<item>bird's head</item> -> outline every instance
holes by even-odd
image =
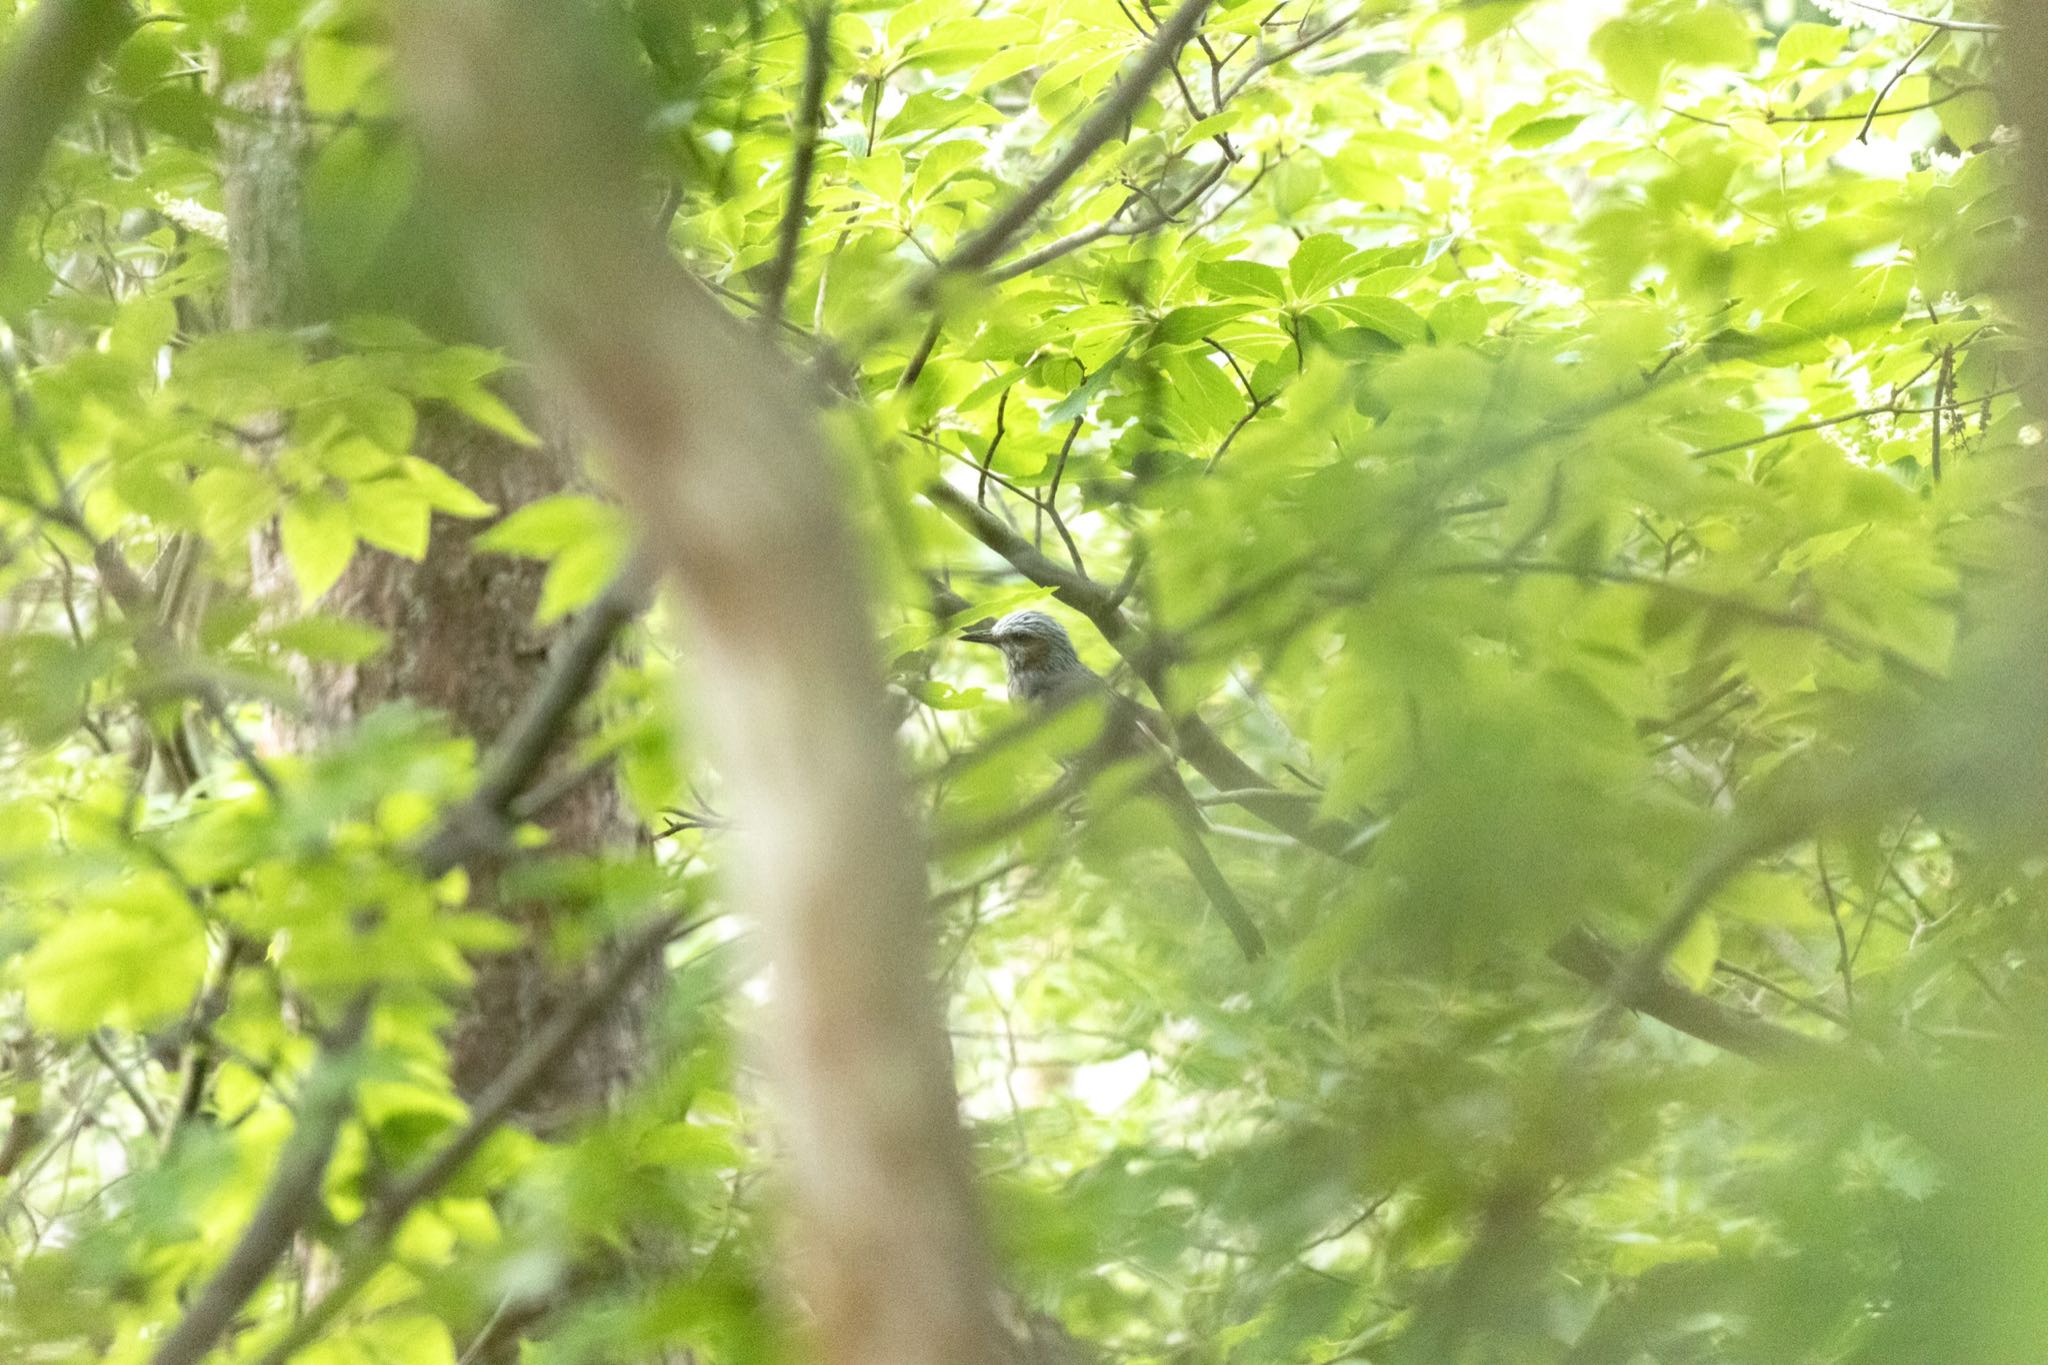
[[[963,632],[959,637],[964,641],[992,646],[1001,650],[1011,671],[1055,670],[1079,664],[1078,656],[1064,627],[1049,615],[1036,610],[1022,610],[990,623],[982,623]]]

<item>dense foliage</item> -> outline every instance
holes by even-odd
[[[645,98],[646,217],[708,289],[776,335],[815,383],[885,607],[876,629],[933,841],[931,938],[1010,1318],[1038,1349],[1127,1361],[2022,1361],[2048,1336],[2048,993],[2041,952],[2048,771],[2040,427],[2029,418],[2014,133],[2001,122],[1994,16],[1964,5],[1954,27],[1806,0],[1220,0],[1141,99],[1127,65],[1174,16],[1144,0],[915,0],[834,8],[640,0],[592,7],[591,24]],[[551,917],[507,922],[456,864],[418,854],[489,766],[490,742],[403,697],[311,742],[292,725],[307,675],[412,648],[322,601],[356,556],[418,557],[483,523],[471,553],[547,562],[534,635],[585,613],[628,558],[630,491],[600,485],[498,507],[417,449],[428,422],[469,421],[516,443],[553,429],[459,287],[375,2],[151,0],[52,149],[1,273],[0,914],[11,1133],[0,1155],[0,1355],[31,1360],[147,1360],[186,1314],[321,1111],[342,1116],[319,1206],[221,1341],[230,1358],[450,1362],[514,1308],[531,1360],[788,1359],[776,1170],[743,1040],[762,994],[747,925],[721,915],[721,782],[664,704],[691,651],[638,639],[584,706],[581,780],[620,783],[644,833],[599,856],[533,850],[508,876]],[[473,1124],[446,1050],[479,961],[539,932],[561,962],[660,910],[685,917],[639,1077],[601,1113]],[[1075,811],[1054,758],[1087,744],[1070,724],[1020,724],[961,625],[1028,605],[1055,613],[1097,670],[1172,717],[1216,855],[1275,949],[1248,966],[1115,771]],[[297,326],[244,326],[228,299],[235,167],[281,118],[233,93],[282,61],[299,72],[308,286]],[[1047,172],[1120,99],[1114,134],[1060,183]],[[1037,185],[1053,191],[1012,242],[975,235]],[[433,1185],[406,1182],[465,1133],[481,1141]],[[249,567],[272,523],[290,582]]]

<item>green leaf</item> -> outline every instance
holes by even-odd
[[[286,505],[280,517],[281,546],[305,602],[317,601],[339,578],[355,551],[355,528],[346,504],[324,492],[308,491],[294,496]]]
[[[1509,144],[1518,150],[1532,150],[1548,146],[1575,131],[1585,120],[1584,114],[1570,114],[1536,119],[1521,125],[1508,137]]]
[[[424,459],[408,456],[401,462],[407,478],[417,485],[428,505],[435,511],[460,518],[471,519],[492,515],[497,509],[438,466]]]
[[[542,441],[504,401],[480,383],[458,388],[448,396],[448,401],[460,411],[481,425],[502,435],[523,446],[538,447]]]
[[[1999,103],[1995,95],[1988,90],[1978,90],[1947,99],[1937,110],[1943,130],[1957,146],[1967,149],[1976,148],[1988,143],[2001,121]]]
[[[1776,51],[1776,67],[1780,70],[1790,70],[1809,65],[1824,64],[1834,61],[1845,45],[1850,34],[1849,25],[1800,22],[1792,25],[1779,36]]]
[[[1204,261],[1196,269],[1196,279],[1212,293],[1231,298],[1262,298],[1277,302],[1287,301],[1286,279],[1272,266],[1257,262],[1241,260]]]
[[[1185,343],[1199,340],[1219,326],[1253,311],[1258,305],[1242,303],[1190,305],[1173,309],[1159,321],[1155,334],[1159,341],[1167,343]]]
[[[420,173],[417,153],[408,142],[357,127],[342,129],[321,145],[306,179],[306,230],[314,258],[342,291],[353,290],[380,260],[412,206]]]
[[[19,966],[30,1016],[42,1027],[60,1035],[81,1036],[103,1026],[148,1030],[182,1016],[201,986],[207,959],[205,935],[195,912],[173,888],[145,880],[109,892],[98,907],[67,915],[29,951]]]
[[[1429,331],[1439,344],[1472,344],[1484,336],[1488,321],[1487,308],[1475,294],[1460,292],[1440,302],[1429,314]]]
[[[1411,345],[1422,341],[1428,333],[1428,325],[1421,316],[1405,305],[1391,298],[1355,295],[1330,301],[1320,307],[1338,314],[1360,326],[1366,327],[1401,345]]]
[[[490,552],[536,558],[548,558],[596,538],[613,542],[623,539],[625,523],[621,510],[582,494],[559,494],[534,501],[513,511],[476,538],[476,547]]]
[[[1755,36],[1750,18],[1732,5],[1713,0],[1701,4],[1690,0],[1657,0],[1603,25],[1594,34],[1589,48],[1619,93],[1642,104],[1655,102],[1666,71],[1673,67],[1724,66],[1745,69],[1754,58]]]
[[[565,548],[555,555],[545,578],[535,615],[536,623],[547,624],[591,603],[623,567],[630,543],[621,526],[611,534],[593,536]]]
[[[1288,279],[1294,298],[1311,299],[1321,295],[1337,282],[1355,273],[1362,255],[1345,240],[1332,234],[1317,234],[1304,239],[1297,247],[1288,267]]]
[[[1099,366],[1061,400],[1046,411],[1041,420],[1041,430],[1050,429],[1064,425],[1083,415],[1113,377],[1130,349],[1131,343],[1127,342],[1124,347]]]
[[[1457,15],[1464,24],[1464,42],[1469,46],[1480,43],[1509,27],[1529,8],[1534,0],[1458,0],[1447,12]]]
[[[283,648],[311,659],[349,664],[361,663],[382,651],[389,643],[388,632],[354,619],[315,613],[281,624],[264,632],[266,638]]]
[[[1694,990],[1702,990],[1711,979],[1719,957],[1721,938],[1718,919],[1713,914],[1702,914],[1697,917],[1671,953],[1669,965],[1676,976]]]
[[[1662,42],[1663,35],[1657,27],[1634,19],[1615,19],[1601,26],[1591,38],[1590,51],[1601,64],[1609,81],[1622,95],[1639,103],[1647,104],[1656,101],[1669,58]]]
[[[354,534],[363,542],[416,561],[422,559],[427,551],[432,510],[421,484],[403,476],[352,484],[347,500]]]

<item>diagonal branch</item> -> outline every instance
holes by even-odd
[[[1219,100],[1219,108],[1233,99],[1247,87],[1261,72],[1319,44],[1347,28],[1359,18],[1363,11],[1359,10],[1322,26],[1278,48],[1258,54],[1248,67],[1225,90]]]
[[[1932,406],[1912,407],[1900,406],[1897,401],[1831,416],[1807,420],[1781,427],[1754,437],[1691,452],[1690,458],[1699,460],[1767,444],[1786,437],[1871,418],[1938,414],[1953,406],[1967,406],[2010,395],[2018,391],[2017,385],[1991,390],[1967,400]]]
[[[1115,90],[1094,109],[1075,136],[1040,176],[1015,197],[997,216],[965,241],[928,276],[916,294],[927,296],[943,276],[974,274],[989,267],[1016,236],[1025,229],[1040,210],[1104,143],[1120,132],[1183,45],[1194,36],[1212,0],[1184,0],[1180,7],[1156,30],[1147,46],[1122,74]]]
[[[352,1003],[345,1017],[325,1041],[302,1092],[298,1121],[282,1152],[258,1207],[225,1261],[152,1357],[152,1365],[194,1365],[212,1350],[317,1208],[322,1208],[321,1186],[342,1125],[352,1111],[352,1056],[363,1037],[370,1014],[370,996],[365,992]]]
[[[787,202],[779,225],[777,249],[762,293],[761,314],[772,326],[783,319],[787,293],[793,277],[805,221],[830,62],[830,28],[833,10],[831,0],[817,0],[803,18],[806,52],[803,87],[794,125]]]
[[[1674,1029],[1724,1050],[1761,1062],[1789,1061],[1812,1062],[1828,1058],[1838,1050],[1832,1044],[1734,1008],[1690,990],[1658,972],[1632,984],[1623,979],[1627,964],[1624,955],[1585,927],[1573,927],[1551,945],[1547,953],[1554,962],[1614,997],[1621,1004],[1657,1019]]]
[[[1154,204],[1148,214],[1127,220],[1114,218],[1077,230],[1003,265],[989,274],[992,281],[1001,282],[1020,276],[1104,238],[1115,236],[1142,236],[1175,221],[1181,213],[1192,207],[1229,173],[1232,163],[1227,160],[1219,160],[1173,202],[1167,205]]]
[[[438,877],[476,853],[496,846],[519,798],[527,791],[566,729],[575,710],[593,687],[617,636],[645,610],[652,587],[651,569],[643,558],[635,558],[587,609],[555,648],[548,669],[507,730],[498,738],[474,793],[447,815],[416,855],[427,877]]]

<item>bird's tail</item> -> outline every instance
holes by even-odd
[[[1198,830],[1180,824],[1181,834],[1179,851],[1188,869],[1230,931],[1248,961],[1255,961],[1265,954],[1266,944],[1244,905],[1210,854]]]

